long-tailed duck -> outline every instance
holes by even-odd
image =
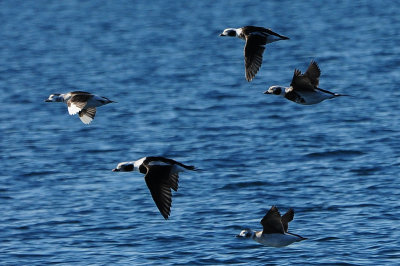
[[[74,115],[78,113],[81,120],[84,124],[90,124],[94,118],[96,113],[96,107],[115,102],[105,97],[100,96],[86,92],[80,91],[75,91],[62,94],[51,94],[44,102],[62,102],[66,103],[68,107],[68,111],[70,115]]]
[[[237,29],[233,28],[228,28],[223,31],[219,36],[226,36],[237,37],[246,41],[244,49],[245,68],[246,80],[250,82],[254,78],[262,64],[262,59],[266,44],[281,40],[286,40],[290,38],[276,33],[269,29],[261,27],[251,26],[245,26]]]
[[[257,242],[267,246],[276,247],[281,247],[289,245],[295,242],[297,242],[308,239],[298,235],[288,232],[288,223],[294,219],[294,213],[293,209],[289,209],[281,218],[281,216],[276,206],[272,206],[271,208],[263,218],[260,223],[264,226],[262,231],[253,231],[249,229],[242,230],[237,237],[251,238]]]
[[[178,191],[178,173],[187,170],[196,170],[194,166],[189,166],[171,159],[160,157],[145,157],[135,161],[119,163],[116,168],[111,171],[117,172],[123,172],[138,171],[143,174],[145,174],[145,180],[154,201],[165,220],[169,218],[172,201],[171,187],[174,191]]]
[[[315,61],[311,61],[311,62],[306,72],[303,75],[299,69],[295,69],[294,73],[290,87],[276,86],[272,86],[263,94],[272,94],[281,96],[289,100],[299,104],[306,105],[310,105],[319,103],[325,100],[341,96],[349,96],[344,94],[339,94],[318,88],[319,82],[319,78],[321,73],[320,69]]]

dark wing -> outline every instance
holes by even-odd
[[[315,61],[311,61],[311,62],[307,70],[304,75],[308,77],[310,81],[313,86],[318,87],[319,83],[319,78],[321,74],[321,73],[320,69],[318,65]]]
[[[195,168],[194,166],[186,165],[175,160],[160,156],[148,156],[146,159],[146,164],[150,163],[152,161],[159,161],[163,162],[167,164],[173,165],[175,164],[180,166],[186,169],[191,170],[195,170]]]
[[[91,94],[76,94],[71,97],[69,101],[70,101],[74,103],[79,102],[84,102],[86,103],[89,99],[93,97],[93,95]]]
[[[94,108],[81,109],[83,110],[79,111],[79,116],[81,120],[84,124],[90,124],[93,119],[94,119],[96,112],[96,108],[92,107]]]
[[[179,190],[178,189],[179,175],[178,173],[172,173],[171,172],[169,181],[170,183],[170,187],[175,191]]]
[[[268,234],[277,233],[284,234],[284,229],[281,220],[281,216],[278,210],[275,206],[272,206],[271,208],[263,218],[261,221],[262,227],[263,225],[263,230],[262,234]]]
[[[79,111],[79,109],[83,109],[86,106],[87,102],[92,96],[91,94],[76,94],[78,95],[74,95],[68,100],[67,104],[69,109],[71,108],[73,109],[77,108]],[[75,111],[72,113],[76,113]],[[70,113],[71,115],[71,112]]]
[[[281,35],[275,32],[268,28],[261,28],[260,26],[260,31],[269,35],[273,35],[283,39],[286,40],[284,39],[289,39],[288,37]]]
[[[73,115],[80,112],[86,105],[88,100],[92,97],[94,97],[90,94],[76,94],[78,95],[74,95],[67,101],[68,111],[70,115]]]
[[[176,191],[178,188],[178,178],[179,178],[177,174],[170,175],[171,170],[172,166],[156,165],[146,166],[148,170],[145,176],[145,180],[148,187],[151,193],[153,199],[164,218],[167,220],[170,214],[170,210],[172,203],[172,197],[171,188]]]
[[[250,34],[246,39],[246,43],[244,48],[245,66],[246,77],[247,81],[251,81],[255,76],[261,66],[263,57],[263,53],[265,49],[266,39],[267,37],[255,34]]]
[[[300,70],[296,69],[295,69],[291,84],[290,85],[293,89],[295,91],[314,91],[315,87],[311,82],[308,76],[302,74]]]
[[[281,221],[284,228],[284,231],[287,232],[288,232],[288,223],[292,221],[294,217],[294,211],[292,208],[290,209],[281,217]]]
[[[86,100],[85,102],[72,102],[70,99],[67,103],[68,108],[74,107],[74,106],[79,109],[83,109],[86,105],[87,104]]]
[[[85,94],[90,95],[92,94],[87,92],[81,91],[72,91],[74,92],[70,92],[70,93],[72,96],[80,94]]]
[[[242,31],[245,35],[249,35],[256,32],[259,33],[263,34],[266,36],[271,35],[276,36],[282,39],[289,39],[288,37],[281,35],[275,32],[268,28],[253,26],[244,26],[246,27],[242,27]]]

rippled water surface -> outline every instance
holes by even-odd
[[[67,1],[0,1],[0,83],[1,95],[0,130],[1,150],[0,207],[0,263],[9,265],[57,263],[86,265],[91,264],[277,264],[341,264],[345,265],[378,264],[394,265],[400,262],[399,240],[400,98],[400,7],[396,1],[241,1]],[[180,190],[174,194],[171,218],[165,222],[154,204],[141,173],[111,173],[118,162],[138,159],[147,155],[162,155],[199,167],[201,171],[180,174]],[[295,68],[305,70],[312,58],[318,62],[322,71],[320,87],[353,96],[329,100],[313,106],[301,106],[277,97],[261,93],[272,85],[289,85]],[[234,236],[243,228],[261,229],[260,220],[271,205],[277,205],[283,213],[292,206],[297,214],[289,229],[310,239],[281,249],[262,246],[255,242],[238,239]],[[263,66],[253,82],[249,83],[244,79],[243,40],[218,37],[222,29],[246,25],[266,26],[292,39],[267,45]],[[84,90],[108,97],[119,103],[100,107],[92,124],[86,127],[77,117],[69,116],[65,104],[44,102],[50,93],[73,91]]]

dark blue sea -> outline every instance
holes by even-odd
[[[400,6],[398,1],[292,1],[286,0],[260,1],[24,1],[0,1],[0,152],[0,265],[177,265],[220,264],[255,265],[395,265],[400,263],[400,87]],[[198,167],[202,171],[181,173],[179,191],[174,193],[170,220],[164,220],[155,206],[141,173],[111,173],[118,162],[135,160],[148,155],[161,155]],[[272,84],[289,86],[295,68],[305,71],[311,60],[317,60],[321,69],[320,88],[351,95],[330,100],[311,106],[302,106],[279,97],[263,94]],[[236,38],[218,37],[224,28],[246,25],[265,26],[291,39],[267,45],[261,70],[250,84],[244,79],[243,42]],[[309,239],[283,248],[265,247],[253,241],[235,238],[242,228],[261,229],[260,220],[273,204],[283,213],[291,207],[296,214],[288,229]],[[65,103],[44,103],[49,94],[83,89],[119,102],[98,108],[95,120],[87,127],[75,116],[69,116]]]

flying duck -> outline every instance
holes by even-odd
[[[100,96],[86,92],[80,91],[75,91],[62,94],[51,94],[44,102],[62,102],[66,103],[68,107],[68,111],[70,115],[74,115],[78,113],[79,117],[84,124],[90,124],[94,118],[96,113],[96,107],[115,102],[105,97]]]
[[[245,26],[237,29],[233,28],[228,28],[223,31],[219,36],[226,36],[237,37],[246,41],[244,49],[245,68],[246,80],[249,82],[254,78],[262,64],[262,59],[266,44],[281,40],[286,40],[290,38],[276,33],[269,29],[261,27],[251,26]]]
[[[306,72],[303,75],[299,69],[295,69],[294,73],[290,87],[276,86],[272,86],[263,94],[272,94],[281,96],[289,100],[299,104],[306,105],[310,105],[319,103],[325,100],[341,96],[349,96],[344,94],[339,94],[318,88],[319,83],[319,79],[321,72],[318,64],[312,60]]]
[[[281,216],[276,206],[272,206],[271,208],[263,218],[260,223],[264,226],[262,231],[253,231],[249,229],[242,230],[237,237],[250,238],[261,244],[272,247],[281,247],[289,245],[295,242],[298,242],[307,239],[298,235],[288,232],[288,223],[292,221],[294,217],[294,209],[289,209],[281,218]]]
[[[143,174],[146,174],[144,178],[155,203],[163,217],[167,220],[170,214],[170,210],[172,201],[171,187],[174,191],[178,191],[179,172],[182,172],[186,170],[196,170],[194,166],[189,166],[171,159],[163,157],[145,157],[135,161],[119,163],[116,168],[111,171],[117,172],[123,172],[138,171]]]

